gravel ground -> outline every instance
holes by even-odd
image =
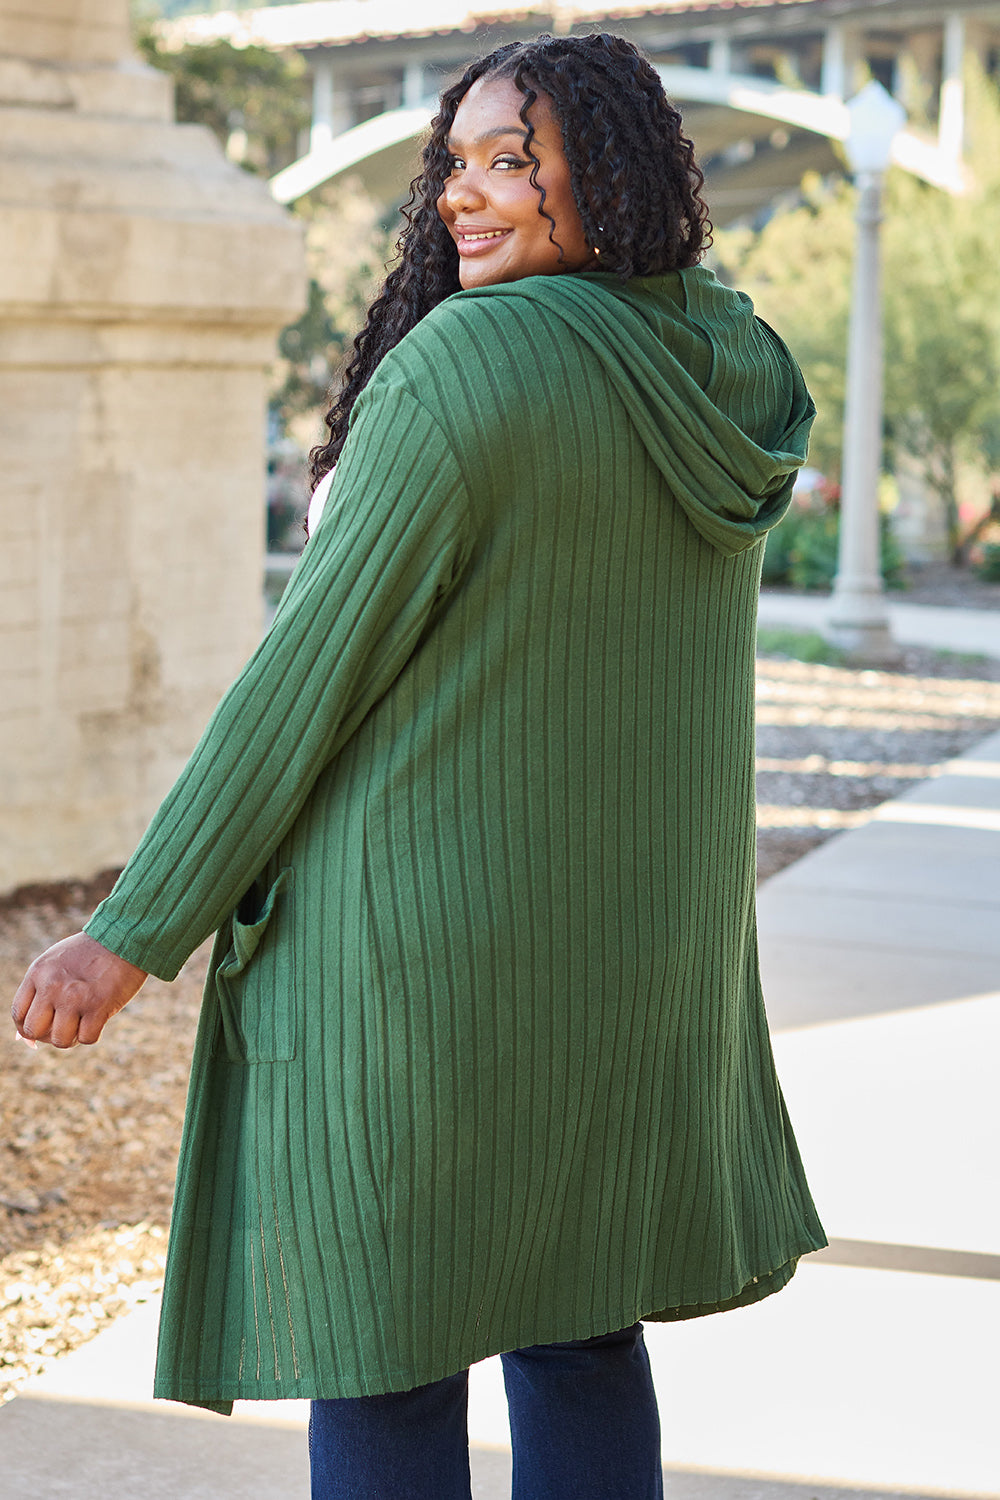
[[[24,1048],[8,1027],[0,1027],[0,1062],[4,1075],[0,1120],[0,1403],[52,1359],[88,1340],[115,1317],[152,1295],[161,1285],[166,1233],[189,1062],[207,955],[206,945],[171,985],[153,979],[110,1027],[100,1047],[62,1053]],[[764,879],[841,829],[857,826],[879,803],[896,795],[1000,726],[1000,662],[970,662],[910,650],[901,673],[858,671],[777,657],[761,659],[758,672],[759,870]],[[0,902],[0,977],[11,995],[27,964],[43,947],[81,926],[114,877],[107,872],[93,881],[24,889]]]
[[[25,1379],[42,1371],[50,1360],[82,1343],[161,1287],[166,1236],[189,1065],[208,950],[206,944],[172,985],[152,978],[126,1010],[112,1022],[101,1045],[60,1054],[47,1047],[32,1051],[16,1039],[11,1026],[0,1027],[0,1066],[5,1081],[0,1102],[0,1403],[10,1398]],[[11,996],[27,964],[45,946],[81,926],[112,881],[101,878],[88,884],[28,888],[0,904],[0,972],[4,993]]]
[[[911,648],[904,651],[903,672],[861,671],[772,657],[758,661],[757,722],[758,875],[764,880],[838,831],[861,825],[880,803],[898,796],[916,781],[935,774],[942,763],[972,746],[1000,724],[1000,661],[972,660]]]
[[[918,566],[911,565],[905,575],[903,588],[889,590],[888,599],[890,603],[912,604],[1000,611],[1000,582],[989,582],[967,567],[958,568],[945,561],[935,561]],[[767,585],[763,592],[777,594],[794,594],[798,592],[783,585]]]
[[[905,589],[891,594],[890,599],[898,602],[979,609],[1000,610],[1000,582],[988,582],[967,568],[957,568],[946,562],[934,562],[918,567],[911,567],[907,576]]]

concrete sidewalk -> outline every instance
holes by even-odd
[[[892,635],[899,644],[925,647],[961,654],[980,654],[1000,658],[1000,610],[981,610],[911,604],[899,601],[896,595],[889,593],[886,597],[887,609]],[[830,611],[830,596],[821,594],[799,594],[765,591],[760,596],[758,619],[761,627],[821,632]]]
[[[753,1308],[719,1317],[646,1329],[663,1418],[666,1493],[670,1500],[889,1500],[894,1497],[1000,1497],[1000,1228],[996,1064],[1000,1051],[1000,733],[880,811],[867,826],[837,836],[765,884],[759,898],[762,962],[780,1077],[832,1248],[804,1262],[788,1289]],[[54,1368],[0,1412],[0,1500],[291,1500],[308,1494],[303,1403],[241,1408],[231,1420],[148,1401],[156,1308],[142,1308]],[[492,1359],[473,1371],[470,1427],[476,1500],[500,1500],[509,1494],[509,1441],[498,1361]],[[960,648],[1000,655],[1000,614],[948,610],[971,620]]]

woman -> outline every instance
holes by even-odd
[[[678,1319],[749,1304],[786,1284],[800,1255],[823,1244],[774,1074],[761,1002],[754,933],[753,666],[755,604],[764,534],[784,513],[814,412],[796,366],[776,336],[699,264],[707,229],[699,169],[654,71],[626,41],[599,35],[512,45],[476,64],[442,96],[396,268],[372,307],[313,465],[316,479],[337,467],[328,501],[266,639],[226,698],[111,895],[80,934],[38,959],[14,1001],[20,1034],[64,1046],[93,1041],[150,970],[166,978],[217,928],[180,1165],[156,1392],[223,1411],[237,1398],[311,1397],[314,1495],[446,1500],[470,1494],[464,1410],[467,1365],[503,1351],[514,1435],[516,1496],[643,1500],[659,1494],[657,1418],[638,1319]]]

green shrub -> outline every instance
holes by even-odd
[[[757,654],[764,656],[774,656],[812,663],[838,665],[844,661],[844,652],[817,632],[805,632],[775,627],[760,627],[757,634]]]
[[[982,556],[976,568],[977,575],[986,582],[1000,582],[1000,543],[991,543],[984,546],[982,550]]]
[[[793,506],[779,525],[769,533],[765,549],[762,578],[764,585],[783,584],[799,590],[829,590],[836,574],[839,527],[839,511],[831,506],[804,508]],[[904,588],[904,559],[885,515],[880,517],[882,575],[888,588]]]
[[[795,532],[795,515],[790,511],[780,523],[767,534],[762,569],[762,584],[769,585],[786,583],[790,564],[790,545]]]
[[[838,516],[832,509],[816,513],[809,511],[800,512],[800,522],[795,539],[790,549],[789,584],[799,590],[823,590],[829,588],[836,573],[838,538]]]

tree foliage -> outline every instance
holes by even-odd
[[[357,178],[324,185],[291,207],[305,221],[309,282],[307,306],[301,317],[282,331],[271,383],[273,426],[304,451],[320,440],[328,392],[383,278],[396,227],[397,212],[373,202]],[[258,47],[237,48],[224,41],[167,51],[155,33],[153,0],[138,0],[146,9],[135,18],[136,44],[147,63],[170,73],[174,81],[177,120],[208,125],[223,145],[247,169],[271,175],[299,155],[302,134],[310,119],[305,65],[297,52],[281,53]]]
[[[789,344],[803,368],[818,408],[810,451],[810,462],[829,476],[838,472],[843,418],[846,343],[850,297],[850,271],[854,240],[852,191],[846,183],[826,183],[813,173],[803,180],[800,204],[774,215],[760,231],[737,229],[716,231],[714,250],[716,269],[728,281],[751,293],[757,311]]]
[[[322,433],[321,421],[329,392],[349,354],[367,308],[383,281],[397,226],[396,210],[385,211],[367,195],[359,178],[327,184],[296,205],[298,214],[307,221],[306,246],[310,277],[308,304],[303,316],[281,333],[272,389],[272,402],[284,428],[304,449],[316,444]]]
[[[960,552],[955,484],[958,464],[971,464],[982,476],[984,498],[989,492],[989,475],[1000,463],[1000,269],[995,248],[1000,239],[1000,97],[994,84],[973,70],[967,82],[972,188],[958,199],[896,169],[888,174],[883,232],[886,460],[891,464],[895,451],[905,450],[919,461],[927,486],[941,498],[954,555]],[[813,177],[803,184],[801,203],[773,217],[761,232],[729,231],[718,234],[715,246],[721,273],[751,293],[759,312],[785,337],[801,362],[819,409],[810,461],[831,477],[839,474],[843,421],[846,350],[854,240],[854,189],[845,182],[824,183]]]
[[[236,47],[224,39],[171,51],[163,45],[150,19],[136,26],[136,45],[146,63],[168,73],[174,81],[176,119],[181,122],[204,124],[213,131],[229,154],[247,169],[270,176],[300,156],[300,137],[311,119],[306,65],[299,52],[280,52],[257,46]]]

